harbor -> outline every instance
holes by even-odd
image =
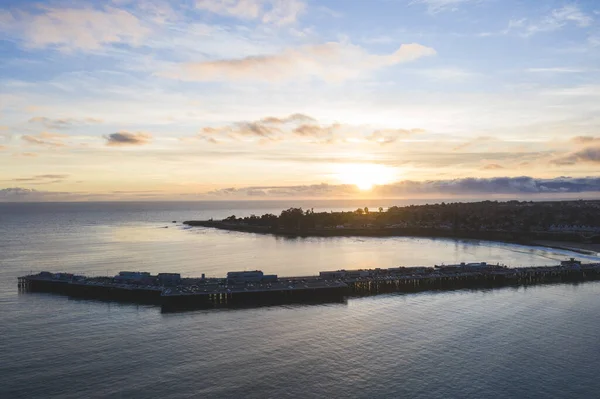
[[[347,298],[392,293],[469,289],[489,289],[510,286],[525,286],[538,284],[582,282],[600,280],[600,263],[583,263],[572,258],[554,266],[545,266],[510,268],[503,265],[482,262],[451,265],[437,265],[433,267],[408,267],[323,271],[316,276],[281,277],[264,274],[261,270],[229,272],[223,279],[203,276],[196,278],[183,278],[178,273],[159,273],[153,276],[148,272],[136,272],[124,271],[113,277],[88,277],[76,274],[43,272],[18,277],[18,287],[23,292],[51,292],[72,297],[159,305],[167,309],[226,307],[247,307],[296,303],[315,303],[344,302]]]

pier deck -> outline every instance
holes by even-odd
[[[160,275],[152,276],[148,273],[136,272],[134,280],[123,280],[123,276],[107,277],[88,277],[62,273],[43,272],[18,278],[19,288],[28,291],[54,292],[71,296],[158,304],[177,307],[232,306],[240,305],[245,306],[294,302],[318,302],[341,301],[348,297],[398,292],[409,292],[474,288],[492,288],[514,285],[526,285],[600,280],[600,263],[583,264],[573,260],[558,266],[512,268],[491,265],[482,267],[457,266],[453,267],[405,267],[384,269],[341,270],[321,272],[319,276],[288,277],[266,276],[255,281],[241,281],[225,278],[182,278],[170,281],[161,280]]]

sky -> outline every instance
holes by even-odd
[[[596,196],[600,193],[600,5],[596,0],[563,1],[495,0],[213,0],[157,1],[148,0],[58,1],[1,0],[0,5],[0,201],[87,200],[160,200],[306,198],[386,198],[540,194]]]

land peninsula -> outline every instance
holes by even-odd
[[[476,239],[534,245],[540,245],[592,254],[600,252],[600,200],[535,202],[527,201],[496,201],[441,203],[372,209],[364,208],[343,212],[315,212],[311,209],[291,208],[282,211],[280,215],[268,214],[239,217],[233,215],[221,220],[200,220],[184,221],[185,225],[209,227],[227,230],[297,237],[375,236],[403,236],[439,238]]]

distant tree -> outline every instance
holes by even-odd
[[[356,214],[361,215],[365,212],[364,211],[362,208],[358,208],[355,212]]]
[[[302,208],[289,208],[289,209],[282,211],[279,219],[286,228],[301,228],[301,222],[304,217],[304,212]]]
[[[364,213],[367,214],[369,213],[369,211],[368,207],[364,207]]]
[[[379,207],[378,209],[381,214],[383,211],[383,207]]]

